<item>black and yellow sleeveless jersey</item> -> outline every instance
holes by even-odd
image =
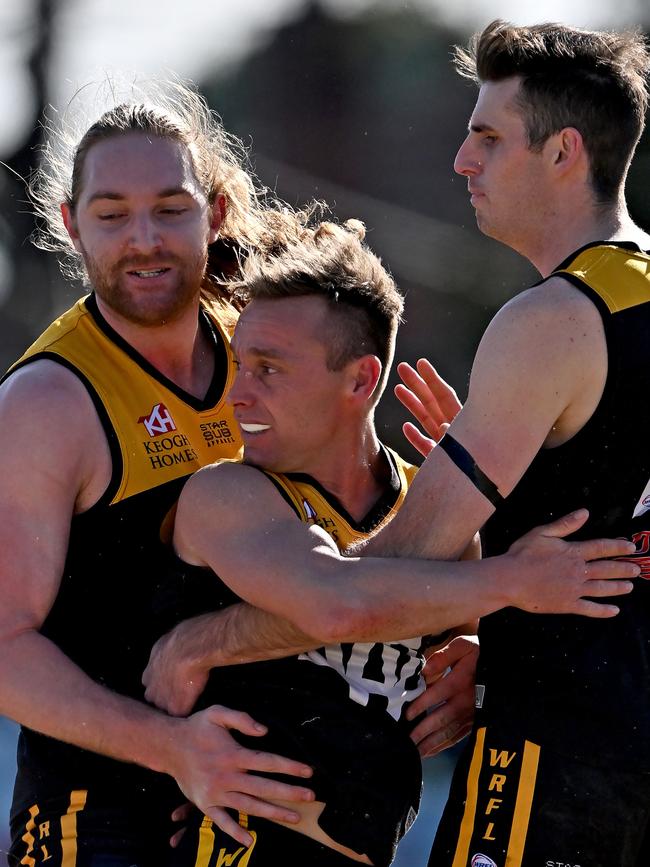
[[[303,655],[300,659],[308,659],[316,664],[329,666],[340,674],[346,684],[351,699],[365,706],[371,703],[378,709],[385,710],[396,719],[400,718],[404,709],[422,690],[423,686],[419,676],[422,668],[422,638],[417,638],[397,642],[377,644],[358,643],[330,646]],[[266,473],[304,522],[317,524],[327,531],[342,551],[362,540],[392,518],[401,505],[409,484],[415,473],[415,467],[404,463],[396,454],[386,451],[392,462],[392,477],[389,497],[384,496],[360,524],[356,523],[325,489],[310,477],[295,473],[284,475]]]
[[[304,761],[315,769],[309,784],[327,806],[318,822],[333,838],[360,852],[368,852],[375,864],[388,864],[397,842],[413,820],[419,803],[421,780],[420,761],[401,713],[407,702],[421,692],[423,638],[391,643],[337,645],[297,657],[219,668],[212,675],[198,705],[204,707],[217,703],[245,711],[269,728],[263,743],[237,736],[245,745]],[[297,473],[285,474],[265,473],[303,522],[321,525],[342,548],[363,539],[390,520],[400,505],[416,470],[391,451],[384,448],[388,477],[385,493],[361,522],[354,521],[339,501],[310,476]],[[157,620],[161,634],[188,617],[223,608],[240,600],[211,570],[188,565],[175,558],[167,582],[158,596]]]
[[[650,400],[650,365],[647,358],[650,335],[650,256],[633,244],[598,243],[581,249],[555,271],[592,300],[602,318],[608,353],[608,371],[604,391],[594,414],[576,435],[562,446],[541,450],[513,492],[487,523],[484,538],[487,554],[501,554],[522,532],[577,508],[588,507],[591,517],[578,537],[624,537],[636,541],[638,561],[646,578],[650,577]],[[477,681],[484,688],[482,716],[509,721],[531,740],[592,762],[615,762],[622,768],[650,770],[650,584],[639,578],[632,594],[613,600],[622,610],[617,617],[605,620],[566,616],[538,616],[509,608],[481,620],[481,653]]]
[[[160,537],[161,524],[177,499],[184,480],[199,467],[217,459],[239,457],[241,446],[239,430],[225,398],[235,374],[227,332],[203,310],[200,323],[213,348],[215,360],[214,376],[204,399],[195,398],[164,377],[112,329],[99,312],[94,295],[87,296],[54,322],[5,376],[39,359],[50,359],[70,369],[83,383],[93,401],[111,449],[112,475],[108,488],[95,505],[72,519],[68,552],[59,592],[41,631],[92,678],[113,691],[142,699],[141,677],[153,642],[151,618],[152,599],[159,585],[163,547]],[[44,810],[48,801],[65,800],[74,791],[88,810],[94,803],[125,804],[133,797],[146,800],[162,778],[135,766],[113,761],[43,736],[24,728],[19,741],[18,772],[13,811]]]

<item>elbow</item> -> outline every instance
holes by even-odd
[[[343,600],[333,598],[311,606],[309,612],[305,612],[304,621],[297,624],[302,630],[325,645],[367,640],[376,630],[375,618],[367,606],[358,605],[351,599]]]

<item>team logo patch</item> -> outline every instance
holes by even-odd
[[[497,865],[492,859],[485,855],[480,853],[476,853],[472,858],[470,863],[470,867],[497,867]]]
[[[157,403],[152,409],[148,415],[141,416],[138,420],[138,424],[144,425],[150,437],[156,437],[176,430],[176,426],[170,413],[163,403]]]

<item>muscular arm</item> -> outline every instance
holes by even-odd
[[[187,483],[179,500],[174,540],[178,552],[185,561],[210,568],[246,602],[288,619],[321,645],[353,641],[375,642],[436,633],[509,605],[536,610],[591,611],[587,602],[576,605],[575,591],[581,596],[586,592],[584,555],[588,542],[575,546],[541,537],[531,550],[525,545],[502,557],[459,563],[443,563],[424,560],[342,556],[323,529],[302,523],[266,476],[251,466],[226,463],[201,469]],[[622,564],[594,564],[589,571],[606,568],[627,569]],[[614,541],[612,550],[620,553],[620,543]],[[611,592],[611,584],[600,590]]]
[[[243,602],[216,612],[211,612],[185,620],[157,641],[152,650],[148,665],[143,675],[147,700],[173,715],[184,716],[190,713],[204,689],[211,669],[226,666],[286,657],[322,646],[323,642],[305,633],[287,619]]]
[[[467,401],[450,426],[450,433],[464,446],[505,497],[511,492],[541,447],[558,445],[570,438],[583,426],[597,405],[605,382],[607,367],[606,344],[601,320],[593,304],[563,279],[554,278],[514,299],[499,312],[483,336],[472,370]],[[433,449],[421,468],[396,519],[371,540],[365,551],[369,555],[395,555],[455,559],[470,539],[494,511],[492,504],[479,492],[441,449]]]
[[[86,391],[74,376],[56,364],[38,361],[13,375],[0,389],[0,476],[3,480],[0,501],[0,713],[49,736],[121,760],[132,762],[173,775],[187,796],[221,823],[224,815],[213,806],[219,803],[259,812],[244,792],[284,799],[295,797],[287,785],[281,792],[267,788],[272,781],[244,774],[245,769],[268,770],[270,764],[285,764],[289,773],[306,774],[303,765],[263,754],[260,762],[252,751],[239,749],[226,730],[233,727],[255,735],[265,733],[249,716],[216,707],[185,720],[173,719],[137,701],[114,693],[94,682],[39,631],[57,595],[64,566],[71,517],[96,500],[107,483],[106,466],[107,448],[101,426]],[[304,790],[298,788],[296,799],[305,799]],[[278,807],[268,807],[274,817]]]
[[[15,374],[0,390],[0,474],[3,480],[0,508],[0,543],[2,602],[0,609],[0,711],[34,729],[99,752],[154,767],[165,760],[153,754],[152,745],[139,735],[148,722],[156,725],[156,718],[143,706],[126,702],[95,684],[53,644],[38,632],[57,594],[65,559],[71,518],[96,481],[89,459],[94,450],[86,447],[86,442],[103,443],[93,428],[92,414],[78,411],[87,401],[78,383],[52,365],[41,363]],[[71,700],[77,712],[71,713]]]

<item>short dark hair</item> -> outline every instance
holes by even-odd
[[[621,33],[586,31],[555,23],[519,27],[501,20],[495,20],[472,38],[467,49],[455,48],[454,61],[458,73],[480,84],[518,76],[522,79],[518,99],[531,149],[540,149],[549,137],[566,127],[574,127],[581,133],[590,160],[592,185],[598,202],[609,203],[616,199],[644,126],[648,97],[647,79],[650,62],[647,44],[636,30]]]
[[[252,252],[243,266],[241,293],[246,300],[317,296],[325,300],[332,315],[330,324],[321,336],[327,348],[327,365],[330,370],[339,370],[351,360],[372,353],[380,359],[383,370],[374,397],[376,402],[384,388],[394,353],[395,337],[403,310],[403,298],[381,261],[364,243],[365,227],[360,221],[350,220],[343,224],[325,221],[304,230],[300,239],[269,257]]]

